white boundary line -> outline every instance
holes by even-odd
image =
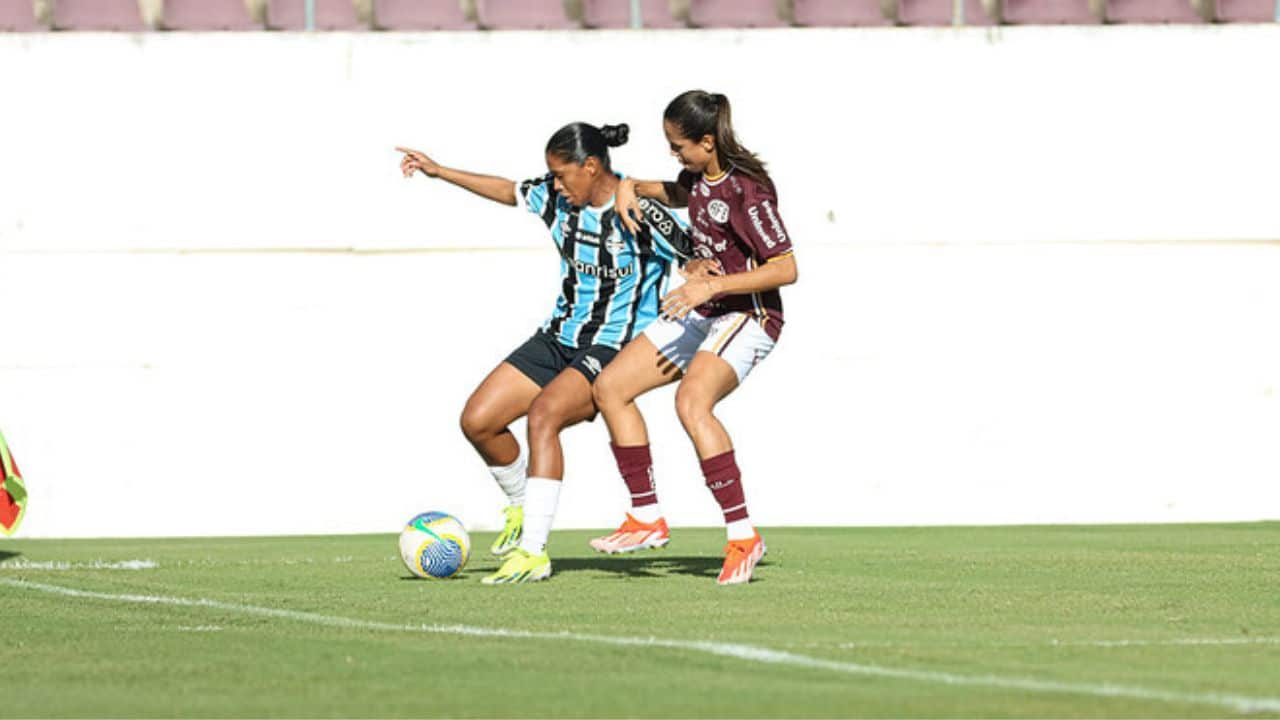
[[[20,558],[15,560],[0,562],[0,571],[15,570],[47,570],[56,571],[79,570],[138,570],[155,569],[160,566],[154,561],[149,559],[114,561],[97,560],[85,562],[55,561],[30,561]]]
[[[210,600],[161,596],[107,593],[0,577],[0,585],[64,596],[128,603],[207,608],[334,627],[394,632],[416,632],[448,635],[570,641],[626,647],[652,647],[699,652],[753,662],[824,670],[853,675],[899,679],[956,686],[978,686],[1039,693],[1058,693],[1216,706],[1243,713],[1280,711],[1280,698],[1213,693],[1186,693],[1126,685],[1066,682],[991,675],[963,675],[944,672],[880,666],[829,660],[743,644],[587,634],[566,631],[544,632],[459,625],[414,625],[390,623]]]

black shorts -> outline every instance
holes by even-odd
[[[617,355],[618,350],[604,345],[593,345],[583,348],[571,348],[560,343],[544,331],[540,330],[509,355],[505,360],[543,388],[565,369],[572,368],[578,371],[592,384],[603,368]]]

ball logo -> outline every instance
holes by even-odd
[[[728,204],[721,200],[717,199],[711,201],[708,206],[708,212],[711,218],[717,222],[723,224],[728,220],[730,211]]]

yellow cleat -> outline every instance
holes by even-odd
[[[523,510],[521,506],[512,505],[504,508],[505,523],[503,528],[491,546],[490,553],[496,556],[504,556],[518,545],[522,535],[523,521]]]
[[[550,558],[545,552],[539,555],[534,555],[521,548],[517,547],[510,551],[502,565],[497,572],[482,579],[482,583],[488,585],[524,583],[540,581],[550,577],[552,570]]]

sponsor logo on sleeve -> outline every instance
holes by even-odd
[[[752,225],[767,247],[771,249],[775,248],[778,243],[786,241],[786,235],[777,216],[768,200],[764,199],[757,205],[751,206],[748,210]],[[773,235],[767,231],[761,219],[761,208],[772,227]]]
[[[777,239],[777,242],[785,242],[787,238],[786,234],[777,215],[768,199],[763,199],[760,204],[764,211]],[[774,247],[771,243],[769,246]]]
[[[641,209],[654,227],[663,235],[669,237],[672,233],[674,229],[674,221],[655,204],[645,198],[641,198],[638,203]]]

